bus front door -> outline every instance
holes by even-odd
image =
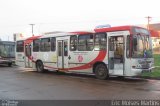
[[[28,44],[26,45],[25,46],[25,59],[24,57],[25,61],[25,68],[32,68],[33,64],[32,63],[32,59],[31,54],[32,56],[31,50],[31,46],[32,45]]]
[[[58,69],[61,70],[65,70],[65,72],[68,68],[68,40],[59,40],[57,41],[58,47],[58,62],[57,66],[58,64]]]
[[[120,36],[116,35],[112,36],[108,34],[108,50],[109,50],[108,54],[108,58],[109,72],[111,75],[115,75],[122,76],[124,75],[124,68],[125,70],[124,65],[125,64],[124,57],[125,49],[124,36]]]

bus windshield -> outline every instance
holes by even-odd
[[[14,42],[11,42],[7,41],[9,42],[5,41],[1,41],[0,46],[0,57],[7,58],[14,58],[15,56],[15,48],[14,50],[15,46]]]
[[[133,44],[132,51],[132,57],[135,58],[151,58],[152,56],[152,49],[151,40],[149,36],[150,35],[146,35],[136,34],[138,35],[133,35],[133,41],[132,46]]]

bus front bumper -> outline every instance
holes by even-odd
[[[147,73],[151,72],[154,67],[149,67],[151,68],[144,69],[140,69],[132,68],[131,73],[132,76],[139,76],[143,74],[143,73]]]

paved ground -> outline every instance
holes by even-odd
[[[44,73],[46,74],[34,72],[32,70],[20,68],[18,67],[10,67],[0,66],[0,99],[4,99],[33,100],[98,100],[119,99],[156,99],[160,100],[160,81],[158,80],[134,79],[132,78],[124,79],[120,79],[113,77],[107,80],[100,80],[96,79],[92,76],[76,75],[62,74],[58,74],[54,72]]]

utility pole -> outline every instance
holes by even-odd
[[[149,16],[144,18],[147,18],[148,23],[147,27],[148,31],[150,29],[149,24],[150,26],[150,22],[152,17]]]
[[[32,36],[34,36],[33,30],[33,26],[36,24],[28,24],[31,25],[32,29]]]

